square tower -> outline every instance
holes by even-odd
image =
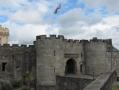
[[[6,44],[8,43],[9,32],[8,28],[7,28],[0,26],[0,44],[3,44],[1,45]]]

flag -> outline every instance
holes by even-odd
[[[54,14],[57,14],[59,9],[61,8],[61,4],[60,3],[56,9],[55,8]]]

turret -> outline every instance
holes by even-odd
[[[9,33],[9,29],[4,27],[0,26],[0,44],[7,44],[8,42]]]

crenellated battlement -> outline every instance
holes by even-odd
[[[36,40],[41,39],[63,39],[61,40],[65,39],[63,35],[57,35],[59,36],[54,35],[50,35],[49,37],[45,35],[39,35],[41,36],[36,36]]]
[[[10,48],[34,48],[36,46],[34,45],[28,45],[20,44],[22,45],[18,44],[2,44],[4,45],[0,45],[0,49],[1,47]]]
[[[54,39],[58,40],[62,40],[62,42],[65,42],[71,44],[69,43],[74,44],[79,44],[81,42],[78,40],[71,39],[67,39],[62,35],[50,35],[49,37],[45,35],[39,35],[41,36],[37,36],[36,39],[37,40],[54,40]]]
[[[97,37],[93,37],[93,39],[90,39],[90,42],[99,42],[111,44],[112,43],[112,39],[98,39]]]
[[[64,41],[68,44],[75,45],[73,46],[77,45],[76,46],[80,44],[80,40],[68,39],[64,39],[66,40],[62,40]]]
[[[37,40],[55,40],[53,39],[62,40],[64,42],[71,44],[76,44],[87,43],[91,43],[95,42],[93,43],[99,42],[97,43],[101,42],[99,43],[104,43],[111,44],[112,42],[112,40],[110,39],[99,39],[96,37],[91,38],[93,39],[87,40],[79,40],[71,39],[67,39],[62,35],[50,35],[49,37],[46,35],[39,35],[41,36],[37,36],[36,39]]]
[[[2,27],[0,24],[0,35],[6,36],[5,35],[9,36],[9,29],[5,27]]]
[[[41,36],[36,36],[36,40],[41,39],[46,39],[48,37],[45,35],[39,35]]]

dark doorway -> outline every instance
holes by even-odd
[[[70,59],[66,62],[65,73],[66,74],[76,74],[76,64],[75,60],[71,59]]]

